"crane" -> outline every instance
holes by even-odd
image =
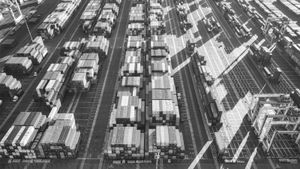
[[[263,33],[266,37],[266,35],[270,36],[270,38],[272,38],[267,40],[272,44],[273,44],[273,41],[276,40],[280,39],[284,34],[286,30],[286,28],[289,23],[289,19],[285,17],[268,17],[265,22],[264,26],[262,26]]]
[[[10,12],[14,20],[15,24],[17,24],[21,21],[23,17],[22,12],[19,6],[17,1],[15,0],[0,0],[0,9],[9,9]],[[18,14],[15,13],[17,10]]]
[[[6,9],[10,9],[9,10],[13,18],[16,25],[24,18],[24,16],[21,10],[18,2],[16,1],[18,0],[0,0],[0,10]],[[31,39],[31,41],[33,41],[33,37],[32,36],[28,25],[26,19],[25,20],[25,24],[28,32]],[[16,15],[14,11],[15,11],[15,10],[20,14]]]

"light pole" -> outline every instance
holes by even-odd
[[[33,42],[33,38],[28,25],[26,17],[24,18],[26,27],[30,37],[31,41]],[[21,10],[18,2],[16,1],[18,0],[14,0],[14,2],[16,5],[22,17],[23,16],[24,16]]]
[[[160,151],[159,151],[155,154],[156,164],[156,169],[158,169],[158,164],[160,157]]]

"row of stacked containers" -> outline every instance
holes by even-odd
[[[171,64],[168,45],[165,40],[164,12],[162,5],[155,0],[151,0],[149,13],[150,13],[152,20],[150,21],[151,29],[151,40],[147,43],[149,54],[148,62],[149,82],[146,86],[147,105],[149,125],[148,138],[149,154],[151,159],[154,159],[159,152],[159,157],[169,162],[183,159],[185,155],[185,150],[182,131],[181,133],[179,129],[180,116],[176,88],[174,83],[174,79],[171,75]],[[154,27],[157,23],[161,23],[161,26]]]
[[[37,30],[38,34],[44,39],[51,39],[55,37],[57,35],[61,33],[68,24],[70,20],[70,18],[77,12],[75,12],[78,8],[81,2],[81,0],[62,0],[56,7],[54,11],[47,16],[44,20],[39,26]]]
[[[60,50],[60,55],[55,63],[50,64],[45,74],[37,86],[33,96],[35,101],[45,105],[49,108],[48,118],[40,112],[21,112],[17,117],[12,125],[6,133],[2,136],[0,144],[0,158],[23,159],[58,159],[75,158],[77,154],[78,148],[80,141],[80,133],[77,129],[74,114],[70,113],[58,113],[61,107],[61,103],[66,91],[73,92],[88,91],[91,84],[96,83],[101,63],[108,55],[109,45],[109,41],[102,34],[90,36],[86,39],[84,38],[79,41],[67,41]],[[35,65],[34,58],[35,54],[33,49],[38,49],[39,53],[45,53],[42,38],[38,36],[31,45],[30,43],[19,51],[26,51],[16,53],[27,53],[23,55],[30,59]],[[13,95],[22,88],[21,83],[11,76],[1,72],[0,78],[6,88],[10,87],[10,94]],[[65,3],[74,1],[62,1]]]
[[[5,62],[4,66],[4,70],[7,74],[16,75],[22,75],[29,74],[32,72],[34,65],[38,65],[41,63],[48,53],[48,51],[43,42],[42,38],[38,35],[33,41],[20,48],[20,49]]]
[[[145,40],[141,35],[131,36],[127,34],[126,43],[122,54],[125,58],[124,62],[121,66],[120,72],[119,85],[115,100],[115,104],[111,113],[109,124],[110,128],[110,133],[109,133],[107,146],[105,150],[105,157],[112,160],[141,160],[145,158],[145,146],[144,148],[145,132],[142,130],[145,125],[145,100],[143,94],[145,92],[143,88],[145,75],[144,77],[145,47],[144,49]],[[145,4],[139,3],[131,6],[129,17],[133,13],[137,13],[145,19],[146,18],[145,9]],[[132,24],[133,20],[129,19],[129,25]],[[140,23],[144,24],[144,19]]]
[[[111,36],[112,31],[115,26],[117,18],[119,14],[120,4],[121,4],[121,0],[109,0],[105,1],[93,0],[91,1],[90,1],[85,10],[81,16],[80,21],[81,19],[82,29],[84,33],[93,34],[100,34],[108,38]]]
[[[21,159],[51,158],[55,159],[59,158],[61,159],[72,158],[76,157],[77,151],[79,145],[80,137],[80,133],[77,129],[75,123],[74,115],[70,114],[53,112],[47,117],[40,112],[21,112],[17,117],[10,128],[2,138],[0,142],[0,158]]]
[[[42,38],[38,35],[33,41],[28,43],[22,47],[14,54],[8,56],[8,60],[4,64],[3,69],[3,73],[1,73],[0,80],[0,99],[8,98],[12,98],[14,102],[17,101],[19,97],[23,94],[23,90],[22,85],[18,78],[31,74],[33,70],[38,71],[39,64],[41,63],[48,53],[48,51],[43,42]]]
[[[183,136],[179,129],[180,116],[178,106],[176,90],[173,78],[171,75],[171,66],[169,56],[169,50],[164,37],[165,28],[164,21],[164,11],[161,3],[154,0],[149,2],[141,1],[134,1],[129,14],[129,24],[127,28],[127,35],[123,54],[124,58],[120,71],[119,85],[116,96],[114,105],[110,115],[108,141],[104,153],[106,158],[115,162],[136,162],[140,160],[147,160],[154,161],[157,154],[159,154],[161,159],[169,161],[175,161],[184,158],[185,150]],[[153,19],[147,20],[148,16]],[[146,37],[152,37],[148,40]]]

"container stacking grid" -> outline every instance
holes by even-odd
[[[127,39],[124,45],[124,59],[120,71],[119,85],[111,114],[109,123],[110,131],[108,135],[108,143],[105,148],[105,157],[109,160],[120,163],[132,163],[144,161],[155,161],[156,154],[159,153],[161,158],[170,162],[179,160],[185,158],[185,150],[183,136],[179,129],[179,125],[180,117],[174,80],[171,76],[171,67],[169,57],[169,48],[165,42],[163,30],[156,30],[145,33],[152,38],[146,40],[144,34],[150,22],[144,19],[148,15],[147,11],[151,11],[151,16],[157,19],[158,29],[163,26],[163,12],[162,7],[159,2],[154,1],[149,4],[136,0],[130,10],[130,17],[127,32]],[[155,2],[152,9],[150,5]]]

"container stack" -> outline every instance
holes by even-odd
[[[171,75],[171,63],[169,57],[169,48],[164,37],[165,32],[153,27],[150,21],[151,39],[148,44],[149,58],[147,68],[148,66],[148,72],[150,76],[148,83],[146,83],[146,101],[145,105],[146,109],[146,117],[149,124],[149,129],[145,131],[147,132],[148,139],[145,143],[146,145],[146,152],[145,156],[154,161],[156,153],[160,152],[160,158],[170,162],[183,159],[185,155],[185,150],[183,136],[179,129],[180,115],[178,104],[176,88],[173,77]],[[149,14],[153,22],[156,21],[164,22],[164,14],[160,2],[153,0],[150,3],[150,7]]]
[[[150,21],[149,27],[151,34],[152,35],[156,34],[157,35],[161,35],[165,33],[166,24],[165,24],[164,20],[163,9],[160,3],[150,3],[149,17],[149,21]]]
[[[143,37],[147,36],[146,35],[146,31],[144,23],[131,23],[128,25],[127,34],[127,35],[132,36],[139,36],[139,35]]]
[[[32,43],[27,44],[21,48],[13,55],[8,59],[4,65],[4,70],[7,74],[16,75],[20,75],[29,74],[33,68],[33,64],[36,65],[40,64],[45,57],[48,53],[47,49],[44,45],[42,38],[40,36],[36,36]]]
[[[115,103],[112,110],[109,123],[110,129],[108,144],[105,151],[105,157],[110,160],[123,160],[127,161],[142,160],[144,159],[144,146],[145,110],[144,102],[145,104],[144,87],[144,53],[141,45],[144,44],[145,39],[141,36],[127,36],[127,45],[124,49],[125,60],[120,71],[120,81],[118,90],[116,96]],[[146,29],[144,23],[140,23],[143,25],[143,29]],[[131,13],[134,7],[130,8],[130,13]]]
[[[42,44],[44,43],[38,43],[34,41],[33,43],[29,44],[26,45],[17,51],[15,55],[17,57],[26,57],[31,60],[33,64],[37,65],[41,63],[44,58],[47,54],[48,52],[47,48]],[[37,38],[41,39],[41,37],[37,37],[36,40]]]
[[[0,145],[0,158],[23,159],[29,159],[36,158],[36,156],[35,152],[32,148],[33,143],[39,130],[45,125],[46,120],[46,116],[44,114],[43,116],[41,112],[21,112],[17,117],[12,125],[4,136],[1,140]]]
[[[138,76],[143,74],[143,69],[144,69],[142,65],[140,64],[142,63],[124,63],[124,64],[121,69],[121,76],[127,76],[131,75],[134,76]]]
[[[111,131],[109,135],[109,139],[107,148],[104,153],[107,158],[111,160],[136,160],[143,159],[144,157],[144,133],[143,133],[135,127],[114,127]]]
[[[149,93],[149,95],[151,99],[150,108],[150,121],[151,125],[163,124],[170,125],[179,126],[180,117],[179,110],[175,88],[174,82],[173,78],[167,75],[162,75],[164,76],[152,76],[151,82],[149,86],[150,95]]]
[[[126,51],[125,54],[125,58],[124,63],[141,63],[142,57],[142,50],[140,49],[132,51]]]
[[[36,148],[37,156],[44,158],[57,159],[57,158],[61,159],[74,158],[76,157],[79,143],[80,139],[80,132],[76,129],[74,114],[59,113],[54,116],[54,121],[52,122],[53,124],[48,127],[44,133],[39,143]]]
[[[168,58],[169,49],[164,39],[163,35],[156,35],[158,34],[152,36],[150,44],[150,49],[151,63],[149,66],[149,72],[151,75],[151,81],[147,87],[148,91],[148,95],[151,100],[149,103],[149,119],[151,126],[154,126],[162,124],[174,126],[179,126],[180,117],[178,103],[177,99],[176,90],[173,77],[171,77],[171,66],[170,62]]]
[[[63,113],[59,114],[56,113],[52,118],[48,118],[40,112],[21,112],[17,117],[12,125],[7,132],[2,138],[0,142],[0,158],[23,159],[34,159],[38,158],[47,159],[52,158],[56,159],[75,158],[77,153],[80,139],[80,132],[76,128],[74,114],[67,114]]]
[[[94,33],[100,34],[108,38],[111,36],[112,31],[115,26],[119,11],[119,5],[118,1],[114,2],[110,2],[105,4],[97,20],[97,22],[94,28]]]
[[[87,91],[92,83],[96,82],[99,68],[99,57],[98,53],[83,53],[79,59],[76,66],[74,73],[70,82],[70,87],[71,91]]]
[[[163,35],[158,35],[156,36],[152,36],[150,44],[150,54],[152,62],[154,60],[161,61],[165,59],[169,60],[169,48],[165,42]]]
[[[148,138],[149,144],[149,153],[152,159],[154,159],[156,153],[160,151],[160,157],[166,160],[172,159],[171,160],[175,161],[178,159],[183,159],[185,155],[184,153],[185,149],[184,145],[183,136],[182,132],[181,132],[173,126],[156,126],[156,128],[154,129],[149,129],[149,140]]]
[[[296,15],[299,16],[300,14],[300,2],[295,0],[278,0],[276,1],[280,3]]]
[[[30,74],[31,70],[32,72],[33,65],[32,61],[29,58],[25,57],[12,57],[8,59],[4,65],[4,71],[8,74],[15,75],[19,75]]]
[[[103,8],[103,11],[108,12],[106,11],[110,11],[114,13],[117,18],[119,14],[119,9],[120,11],[118,3],[114,2],[112,3],[106,3]]]
[[[120,6],[122,2],[122,0],[107,0],[108,3],[114,3],[120,7]]]
[[[55,10],[46,17],[41,25],[39,25],[38,30],[38,34],[44,39],[51,39],[55,36],[61,33],[68,23],[71,17],[75,12],[81,2],[81,0],[63,0],[56,6]]]
[[[74,51],[81,51],[83,47],[84,43],[83,41],[69,41],[65,42],[61,50],[61,55],[68,56],[66,55],[70,55],[70,53],[74,53]]]
[[[87,40],[85,41],[84,46],[83,52],[86,53],[98,53],[100,58],[106,58],[106,56],[108,56],[109,43],[108,39],[103,36],[92,36]]]
[[[82,24],[82,28],[85,33],[88,33],[92,28],[94,24],[94,23],[98,16],[101,10],[101,8],[103,1],[99,0],[91,0],[86,7],[80,18]]]
[[[167,59],[164,58],[160,60],[152,60],[151,62],[151,66],[149,66],[149,71],[151,75],[156,76],[161,76],[166,74],[170,72],[171,72],[171,66],[167,60]]]
[[[128,36],[126,48],[129,51],[133,51],[141,49],[143,53],[144,51],[145,41],[143,36],[139,35],[140,36]]]
[[[0,73],[0,96],[2,97],[6,97],[13,98],[15,96],[20,96],[23,92],[22,85],[20,81],[19,81],[11,75],[7,75],[6,73]]]
[[[98,72],[100,68],[101,64],[100,64],[102,59],[106,58],[106,57],[108,53],[109,45],[109,41],[103,36],[91,36],[88,40],[82,39],[81,41],[73,42],[75,47],[71,48],[71,43],[69,43],[70,45],[65,44],[65,51],[78,51],[77,55],[76,56],[76,61],[77,63],[71,79],[69,84],[69,91],[72,92],[84,91],[88,91],[91,85],[92,84],[96,82],[98,76]],[[78,59],[77,61],[77,57],[78,55]]]
[[[47,106],[52,107],[59,105],[61,105],[61,99],[64,95],[66,87],[66,82],[67,82],[66,78],[69,78],[70,70],[74,62],[74,60],[71,56],[65,57],[64,56],[59,59],[57,63],[54,63],[49,66],[46,73],[36,88],[36,98],[34,99],[44,102]]]
[[[131,89],[129,88],[123,88],[123,92],[122,93],[118,93],[118,101],[111,113],[110,120],[110,124],[109,124],[111,128],[117,126],[136,126],[139,128],[143,126],[144,124],[144,101],[138,96],[133,96],[129,94],[134,91],[127,90],[127,93],[124,92],[124,89]]]
[[[145,23],[146,21],[145,11],[144,6],[143,4],[137,4],[136,6],[132,7],[130,12],[129,15],[129,23]]]

